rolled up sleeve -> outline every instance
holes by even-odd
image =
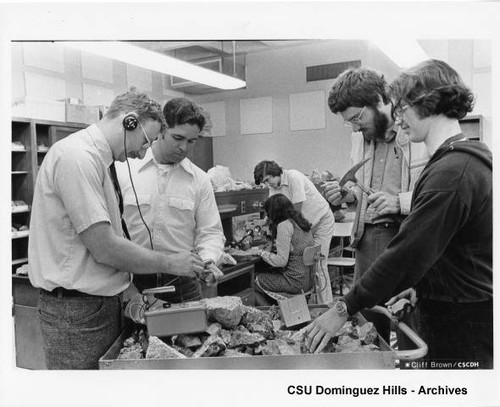
[[[284,267],[288,264],[289,254],[292,249],[291,245],[291,241],[293,233],[293,226],[290,221],[284,221],[279,224],[277,228],[276,247],[277,253],[263,252],[262,257],[265,261],[274,267]]]
[[[224,249],[225,239],[215,197],[210,181],[206,179],[201,188],[201,198],[195,213],[196,221],[195,246],[200,256],[204,260],[213,260],[216,264],[221,257]]]

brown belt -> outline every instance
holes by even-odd
[[[49,291],[42,289],[40,290],[46,295],[50,295],[58,298],[71,297],[101,297],[99,296],[93,295],[76,290],[68,289],[62,287],[58,287],[53,290]]]

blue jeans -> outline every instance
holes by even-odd
[[[384,228],[365,224],[365,229],[362,238],[356,248],[355,254],[356,262],[355,260],[354,277],[356,282],[382,253],[386,248],[391,240],[398,232],[399,228],[396,224],[392,227]],[[362,313],[368,321],[372,322],[380,335],[389,345],[390,341],[390,333],[391,327],[390,320],[385,316],[365,309]],[[379,304],[383,306],[389,298],[386,298]]]
[[[418,334],[428,344],[428,353],[424,359],[430,361],[449,360],[480,362],[479,368],[493,369],[493,305],[492,301],[465,304],[428,300],[419,300],[417,304]]]
[[[99,359],[111,346],[120,333],[121,329],[121,299],[117,296],[108,297],[100,296],[76,297],[59,297],[40,290],[38,301],[38,308],[47,366],[48,369],[97,369]]]

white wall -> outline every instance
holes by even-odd
[[[20,43],[11,43],[12,71],[12,96],[14,100],[25,97],[33,97],[50,101],[67,98],[78,98],[88,105],[109,105],[113,98],[123,93],[133,85],[160,102],[164,102],[173,96],[181,96],[185,94],[170,89],[166,86],[168,75],[128,65],[124,63],[85,53],[76,50],[42,42]],[[49,82],[52,86],[41,86]]]
[[[255,165],[263,159],[273,159],[285,168],[292,168],[310,174],[313,169],[327,170],[339,176],[349,166],[350,130],[344,127],[340,116],[332,114],[327,105],[327,100],[331,79],[306,83],[306,67],[310,66],[361,59],[362,63],[384,72],[389,76],[393,76],[397,73],[396,66],[377,50],[369,49],[364,41],[326,41],[318,43],[280,49],[247,55],[247,88],[243,90],[204,95],[196,98],[198,102],[225,101],[226,109],[226,137],[214,137],[214,163],[228,166],[235,177],[251,179]],[[325,98],[323,107],[326,113],[326,125],[324,129],[297,131],[290,130],[289,119],[289,94],[311,91],[324,91]],[[260,97],[272,96],[274,101],[273,134],[241,135],[239,104],[240,99]]]
[[[255,164],[264,159],[273,159],[286,168],[293,168],[310,174],[313,169],[327,170],[336,175],[343,174],[349,165],[350,137],[339,116],[333,115],[326,106],[326,100],[332,80],[305,83],[306,66],[316,65],[361,59],[363,65],[376,69],[384,73],[389,82],[397,76],[399,69],[391,60],[367,42],[338,40],[274,50],[247,55],[247,88],[243,90],[217,93],[195,97],[200,103],[224,100],[226,108],[226,137],[214,137],[214,164],[227,165],[235,177],[251,180]],[[491,148],[491,59],[489,41],[467,40],[429,40],[420,42],[429,57],[448,61],[463,77],[465,82],[471,86],[477,97],[476,107],[473,113],[485,115],[484,140]],[[294,92],[325,91],[326,129],[291,132],[289,125],[289,95]],[[274,100],[273,134],[240,135],[239,99],[272,96]]]
[[[386,56],[366,41],[344,40],[334,40],[282,48],[246,55],[247,89],[196,96],[185,95],[201,103],[222,101],[225,106],[226,136],[214,138],[214,163],[228,166],[236,178],[252,179],[254,165],[264,159],[273,159],[286,168],[293,168],[309,174],[314,169],[327,170],[336,175],[342,174],[349,165],[350,131],[344,127],[340,118],[329,111],[326,100],[332,80],[319,81],[306,83],[306,67],[316,65],[360,59],[363,65],[371,67],[384,73],[389,82],[400,72],[397,66]],[[164,83],[165,75],[145,70],[139,71],[120,62],[99,60],[71,49],[55,49],[42,43],[35,43],[31,46],[14,43],[12,47],[12,98],[55,92],[61,97],[98,100],[102,97],[111,98],[123,92],[136,81],[152,88],[144,90],[161,102],[184,94],[165,88]],[[456,68],[477,95],[475,114],[484,114],[484,140],[491,147],[491,46],[490,40],[427,40],[420,42],[430,58],[443,59]],[[290,131],[289,94],[311,91],[324,91],[325,129]],[[273,131],[269,134],[240,135],[240,99],[269,96],[273,98]],[[45,88],[28,89],[26,84],[43,83],[44,79],[53,85]]]

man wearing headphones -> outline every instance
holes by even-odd
[[[116,98],[100,121],[55,143],[48,152],[38,173],[33,200],[29,244],[30,282],[39,289],[38,308],[48,369],[94,369],[98,367],[98,361],[121,332],[121,293],[129,287],[132,273],[139,274],[167,273],[183,276],[196,277],[203,272],[204,264],[198,256],[187,251],[169,255],[146,249],[127,240],[121,222],[121,195],[114,168],[114,161],[125,161],[126,157],[143,157],[147,148],[164,128],[165,124],[160,105],[141,92],[131,91]]]
[[[163,111],[167,126],[166,130],[140,160],[133,160],[117,165],[118,178],[123,191],[124,203],[124,216],[130,229],[131,240],[143,246],[167,254],[189,251],[197,252],[207,266],[208,275],[216,279],[223,275],[216,265],[222,257],[225,240],[211,181],[206,173],[189,160],[187,156],[193,148],[205,124],[205,119],[199,106],[186,98],[173,98],[165,104]],[[139,290],[165,285],[173,285],[176,289],[175,294],[156,296],[175,303],[202,299],[201,285],[197,280],[184,276],[162,274],[157,276],[149,275],[135,276],[134,283]]]

